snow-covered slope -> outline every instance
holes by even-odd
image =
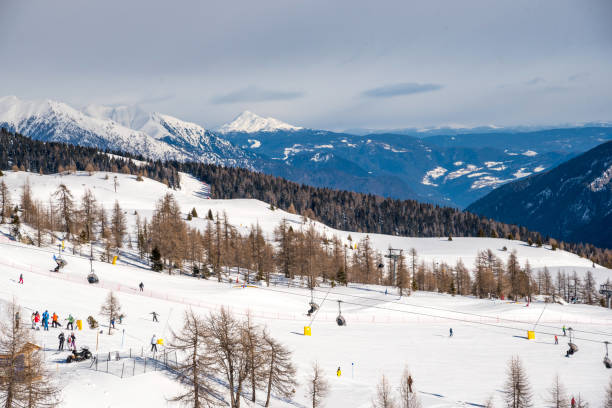
[[[612,339],[610,311],[587,305],[525,304],[421,292],[399,299],[392,288],[387,296],[384,287],[355,285],[345,288],[324,286],[313,293],[321,308],[313,324],[305,315],[311,293],[305,289],[291,288],[278,277],[277,286],[237,287],[235,273],[222,282],[155,273],[138,261],[136,250],[124,249],[116,266],[96,261],[92,264],[101,281],[99,285],[89,285],[84,278],[89,271],[88,248],[73,251],[70,243],[64,255],[69,265],[59,274],[51,273],[53,247],[41,248],[14,243],[5,238],[7,226],[0,227],[0,308],[14,298],[23,306],[24,321],[33,310],[57,312],[62,322],[69,312],[81,320],[92,314],[106,328],[99,310],[109,290],[114,290],[127,317],[112,335],[99,334],[99,352],[144,348],[146,352],[152,333],[168,341],[171,331],[180,328],[183,311],[189,307],[202,316],[224,304],[240,317],[250,310],[256,323],[267,327],[271,334],[291,348],[300,384],[290,401],[274,398],[271,407],[307,407],[305,380],[313,361],[318,361],[332,387],[326,407],[370,407],[376,384],[384,372],[395,390],[405,365],[410,367],[417,392],[425,408],[480,406],[491,396],[499,407],[509,358],[520,355],[533,389],[535,406],[544,406],[548,391],[556,373],[574,396],[579,392],[592,406],[600,406],[609,375],[601,362],[604,351],[602,341]],[[87,188],[94,193],[99,203],[108,208],[118,199],[133,227],[135,209],[141,216],[150,217],[156,200],[169,191],[173,193],[184,212],[194,207],[202,215],[209,211],[226,211],[230,221],[242,231],[257,221],[269,237],[278,221],[286,217],[295,229],[304,227],[302,217],[277,210],[271,211],[266,203],[254,200],[206,200],[206,185],[186,175],[182,175],[182,191],[168,190],[163,184],[147,179],[140,183],[131,175],[102,173],[41,176],[37,174],[7,171],[3,178],[15,198],[28,178],[35,197],[46,200],[59,183],[66,184],[77,200]],[[38,343],[46,347],[45,358],[63,386],[63,407],[122,407],[145,406],[152,408],[178,407],[166,401],[182,388],[167,371],[131,375],[130,360],[125,363],[127,379],[89,369],[89,363],[72,365],[62,364],[68,353],[55,353],[58,329],[34,332]],[[422,239],[370,234],[375,249],[415,247],[422,260],[454,262],[459,257],[471,268],[476,250],[490,248],[503,257],[505,253],[499,250],[503,245],[517,250],[521,263],[528,259],[534,267],[548,265],[551,269],[586,270],[590,262],[562,251],[528,247],[520,242],[486,238]],[[566,340],[560,336],[560,345],[554,345],[553,337],[563,325],[574,327],[580,351],[571,358],[565,358]],[[77,344],[96,349],[98,331],[85,328],[76,332]],[[342,313],[349,323],[345,328],[336,326],[337,300],[343,300]],[[315,223],[316,228],[347,240],[349,234]],[[594,271],[599,281],[612,276],[612,271],[597,266]],[[523,338],[537,321],[535,342]],[[312,324],[313,337],[301,336],[303,326]],[[203,228],[206,221],[195,217],[190,224]],[[160,323],[151,322],[151,310],[160,313]],[[350,233],[355,243],[366,234]],[[24,285],[16,283],[20,272],[24,274]],[[142,293],[136,288],[140,281],[146,286]],[[118,177],[119,185],[115,194],[113,178]],[[342,377],[334,375],[338,366],[342,368]],[[451,326],[455,336],[447,337]],[[121,371],[122,360],[114,364]]]
[[[119,150],[155,159],[193,160],[224,165],[238,165],[252,169],[250,157],[246,152],[194,123],[185,122],[173,117],[157,113],[147,113],[136,107],[112,107],[91,105],[80,111],[64,103],[49,100],[37,101],[25,101],[13,96],[0,98],[0,127],[5,127],[36,139],[46,141],[58,141],[104,149]]]
[[[238,132],[247,133],[264,132],[289,131],[299,130],[303,128],[288,124],[272,117],[265,118],[257,115],[249,111],[244,111],[230,123],[225,124],[218,128],[218,131],[222,133]]]

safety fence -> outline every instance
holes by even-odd
[[[177,369],[178,363],[176,351],[172,350],[155,353],[149,353],[142,348],[138,349],[130,349],[126,350],[101,353],[97,353],[93,355],[89,368],[96,371],[114,375],[121,378],[126,378],[154,371],[168,370],[173,371]]]

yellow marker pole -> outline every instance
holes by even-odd
[[[527,331],[527,339],[530,340],[535,340],[535,332],[533,331]]]
[[[304,326],[304,336],[311,336],[311,327],[309,326]]]
[[[116,265],[116,262],[118,257],[116,254],[113,258],[112,263],[112,265]]]

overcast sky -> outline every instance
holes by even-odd
[[[56,99],[77,106],[89,104],[135,104],[211,127],[227,122],[245,109],[301,126],[330,129],[415,127],[450,124],[481,125],[537,125],[612,119],[612,0],[413,1],[311,0],[103,0],[0,0],[0,96],[13,95],[28,99]]]

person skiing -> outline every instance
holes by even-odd
[[[566,328],[564,324],[562,328],[563,334],[563,336],[566,336]]]
[[[64,347],[64,345],[65,337],[63,332],[61,332],[58,336],[59,343],[58,350],[59,351],[63,351]]]
[[[37,325],[40,321],[40,315],[38,311],[36,311],[35,314],[35,325]]]
[[[52,327],[56,328],[59,327],[59,323],[58,322],[59,316],[54,312],[52,316]]]
[[[15,324],[17,329],[19,328],[20,320],[20,314],[18,310],[15,314]]]
[[[337,372],[337,377],[340,377],[341,375],[341,369],[342,368],[338,367]]]
[[[76,338],[74,334],[74,332],[71,332],[70,338],[70,342],[72,345],[74,351],[78,350],[77,349],[76,344]]]
[[[68,346],[68,350],[71,350],[72,348],[72,340],[71,336],[68,336],[66,340]]]
[[[110,321],[111,326],[114,330],[115,328],[115,319],[113,316]]]
[[[74,318],[70,313],[67,319],[66,319],[68,322],[66,328],[68,330],[74,330],[73,326],[74,322]]]
[[[31,328],[34,329],[35,329],[36,325],[36,319],[34,311],[31,316]]]
[[[151,351],[153,352],[157,352],[157,338],[155,334],[154,333],[151,339]]]
[[[42,316],[42,325],[44,326],[44,330],[47,331],[48,331],[48,326],[49,314],[47,310],[46,309]]]
[[[554,337],[555,344],[558,345],[558,338],[556,334]]]
[[[154,311],[155,312],[151,312],[152,316],[153,316],[152,321],[154,322],[158,322],[157,316],[159,315]]]
[[[453,330],[451,327],[449,330],[449,337],[453,337]]]
[[[410,394],[411,393],[413,392],[412,389],[413,380],[410,374],[407,381],[408,385]]]
[[[575,398],[573,397],[572,396],[571,403],[571,408],[575,408],[576,404]]]
[[[20,284],[23,284],[23,274],[20,274],[19,281]]]
[[[142,293],[144,289],[144,285],[143,282],[140,282],[139,287],[139,288]]]

